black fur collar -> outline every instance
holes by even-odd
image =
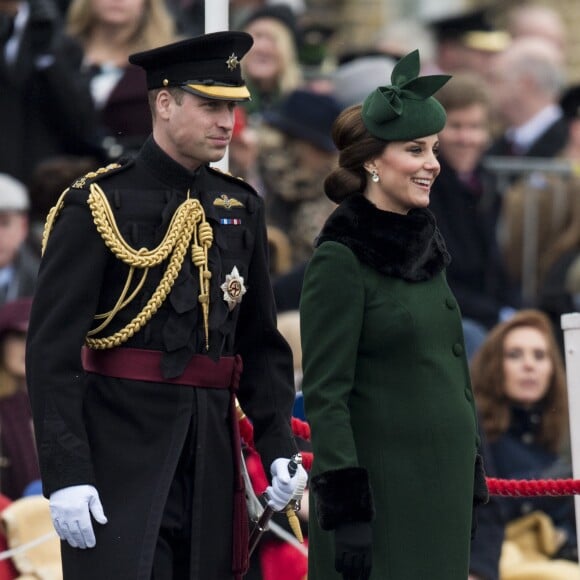
[[[361,261],[381,273],[414,282],[428,280],[445,268],[450,263],[450,258],[432,213],[425,209],[413,209],[406,215],[380,210],[362,195],[356,194],[343,201],[329,217],[318,238],[316,246],[325,241],[337,241],[349,247]]]

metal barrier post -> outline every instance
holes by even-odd
[[[212,32],[229,30],[229,0],[205,0],[204,9],[205,7],[205,33],[212,33]],[[221,170],[228,172],[229,164],[228,152],[227,152],[221,160],[211,165]]]
[[[574,165],[569,160],[563,159],[497,156],[486,156],[483,160],[483,166],[497,176],[498,193],[503,196],[515,180],[525,178],[531,181],[535,175],[539,174],[560,176],[565,180],[570,179],[574,173]],[[538,192],[532,186],[527,192],[524,208],[524,225],[522,249],[521,296],[525,306],[530,307],[535,306],[537,294],[537,284],[538,232],[539,213],[538,202]]]
[[[564,338],[569,408],[571,449],[573,472],[574,479],[580,479],[580,423],[578,419],[580,415],[580,313],[562,314],[561,322]],[[580,538],[580,495],[575,495],[574,499],[575,503],[576,523],[578,538]]]

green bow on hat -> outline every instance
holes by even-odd
[[[366,128],[374,136],[385,141],[406,141],[437,133],[444,127],[446,120],[445,111],[441,105],[432,95],[444,85],[451,77],[447,75],[434,75],[419,77],[420,66],[419,51],[415,50],[399,60],[391,74],[391,85],[379,87],[366,97],[362,107],[362,117]]]

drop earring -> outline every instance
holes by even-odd
[[[378,183],[380,179],[377,171],[376,170],[372,170],[371,173],[371,178],[374,183]]]

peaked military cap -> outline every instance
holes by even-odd
[[[475,8],[475,9],[447,15],[441,18],[434,20],[429,23],[430,28],[439,42],[451,39],[454,40],[459,40],[467,33],[475,31],[481,32],[486,31],[492,31],[494,28],[491,21],[491,13],[489,9],[485,8]]]
[[[375,137],[388,141],[407,141],[437,133],[445,126],[446,116],[444,108],[432,95],[452,77],[448,75],[434,75],[419,77],[420,66],[419,51],[415,50],[399,60],[391,72],[391,85],[380,86],[367,96],[363,103],[362,116],[365,127]]]
[[[129,55],[129,62],[145,69],[148,90],[164,87],[180,87],[187,91],[207,98],[237,101],[245,101],[251,98],[241,73],[240,60],[246,54],[253,44],[253,36],[241,31],[223,31],[198,36],[146,51]]]
[[[511,39],[510,34],[503,30],[497,30],[493,23],[494,17],[493,12],[488,8],[483,7],[469,11],[451,15],[432,22],[430,26],[434,33],[438,42],[444,42],[450,40],[458,42],[466,47],[485,52],[500,52],[507,47]]]

